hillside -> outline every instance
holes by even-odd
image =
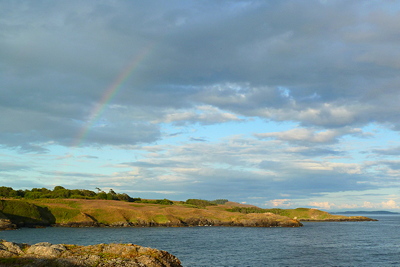
[[[262,209],[255,206],[245,205],[233,202],[227,202],[223,204],[208,204],[208,201],[194,200],[184,202],[176,201],[153,201],[149,200],[142,203],[109,200],[89,199],[46,199],[24,200],[11,199],[7,200],[0,200],[0,229],[12,229],[16,227],[60,226],[67,227],[141,227],[162,226],[171,227],[194,226],[238,226],[261,227],[295,227],[302,226],[301,221],[374,221],[368,217],[354,216],[333,215],[323,211],[305,208],[289,209]],[[155,203],[166,203],[164,204],[153,204]]]
[[[232,208],[232,204],[204,206],[199,206],[184,204],[181,202],[175,202],[171,205],[167,205],[146,203],[137,203],[109,200],[64,199],[50,199],[18,200],[0,200],[0,211],[15,224],[19,226],[45,226],[50,225],[70,227],[97,226],[113,226],[117,227],[136,226],[168,226],[172,227],[187,226],[238,226],[271,227],[295,227],[303,225],[297,220],[283,216],[270,213],[251,213],[247,214],[227,211],[227,209]]]

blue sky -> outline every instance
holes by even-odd
[[[308,207],[330,210],[400,210],[400,143],[399,139],[400,123],[400,63],[400,24],[399,3],[395,1],[145,1],[22,1],[0,1],[0,185],[21,189],[61,186],[72,189],[100,189],[127,193],[133,197],[184,200],[189,198],[214,199],[222,198],[260,206],[285,208]]]

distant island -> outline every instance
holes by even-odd
[[[372,214],[389,215],[393,215],[400,214],[399,212],[383,211],[345,211],[341,212],[335,212],[331,214],[366,214],[364,215]]]

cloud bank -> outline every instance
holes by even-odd
[[[97,184],[117,187],[130,192],[173,192],[180,198],[194,195],[201,198],[230,197],[240,201],[263,198],[272,205],[292,203],[327,203],[324,208],[335,207],[323,200],[307,201],[314,193],[324,197],[332,193],[353,190],[383,190],[398,185],[398,141],[400,103],[399,52],[399,4],[392,1],[245,1],[70,1],[22,1],[1,1],[0,6],[0,136],[1,159],[16,157],[13,165],[6,161],[0,165],[4,182],[9,177],[17,177],[11,184],[17,186],[25,179],[23,172],[29,172],[31,185],[51,186],[55,169],[47,165],[58,157],[71,153],[72,157],[62,167],[66,173],[79,173],[72,168],[80,167],[85,175],[65,181],[62,171],[56,182],[85,187]]]

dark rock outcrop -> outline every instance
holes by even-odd
[[[239,220],[225,221],[203,217],[192,217],[171,222],[159,223],[153,221],[139,220],[136,222],[132,222],[124,221],[107,224],[90,221],[76,222],[62,223],[51,225],[57,227],[185,227],[208,226],[217,226],[240,227],[299,227],[304,226],[298,220],[287,218],[289,217],[277,216],[263,216],[256,213],[257,217],[249,215],[246,217]]]
[[[17,225],[13,223],[10,219],[1,212],[0,213],[0,230],[9,230],[16,229],[17,227]]]
[[[132,244],[102,244],[86,246],[69,245],[61,244],[54,245],[48,242],[44,242],[32,245],[9,242],[0,239],[0,267],[7,266],[46,267],[44,266],[61,267],[83,267],[88,266],[109,267],[113,266],[132,267],[181,267],[181,263],[178,258],[165,251],[140,246]]]
[[[12,230],[17,228],[17,226],[10,221],[12,220],[6,219],[0,219],[0,230]]]

